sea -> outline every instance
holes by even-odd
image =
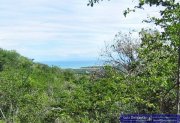
[[[43,61],[40,63],[47,64],[49,66],[57,66],[61,68],[68,69],[68,68],[77,69],[83,67],[97,66],[101,65],[99,61],[94,61],[96,60],[92,61]]]

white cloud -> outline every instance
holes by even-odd
[[[126,19],[122,13],[128,7],[132,8],[135,4],[135,2],[124,0],[120,1],[118,0],[102,2],[98,4],[93,7],[87,7],[88,0],[79,0],[77,1],[71,0],[14,0],[5,0],[0,5],[1,10],[0,13],[0,47],[7,49],[14,49],[26,56],[33,58],[40,61],[45,60],[52,60],[75,59],[93,59],[99,55],[98,52],[104,45],[104,41],[110,41],[113,37],[118,31],[127,31],[131,29],[140,29],[143,27],[150,27],[153,25],[142,24],[141,21],[146,18],[148,12],[149,12],[157,17],[157,10],[153,8],[153,11],[145,10],[147,11],[139,11],[135,13],[129,14]]]

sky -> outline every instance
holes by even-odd
[[[150,15],[154,16],[158,16],[158,9],[154,8],[153,9],[139,10],[137,12],[129,14],[126,18],[123,15],[123,11],[128,7],[132,8],[138,3],[134,0],[114,0],[101,2],[93,7],[87,6],[88,0],[0,0],[0,48],[11,50],[15,50],[22,55],[40,62],[43,61],[62,61],[95,60],[99,58],[101,50],[105,46],[105,42],[111,42],[117,32],[127,32],[134,29],[139,30],[143,28],[153,27],[151,24],[142,23],[143,19]]]

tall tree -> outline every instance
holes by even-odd
[[[161,17],[159,18],[155,17],[149,18],[151,19],[146,22],[152,22],[161,27],[165,31],[162,31],[162,38],[169,41],[170,45],[174,47],[174,48],[177,52],[178,56],[177,63],[177,84],[176,82],[177,88],[177,114],[180,114],[180,35],[180,4],[174,0],[140,0],[137,8],[143,8],[145,4],[148,4],[150,6],[156,5],[157,6],[163,6],[164,8],[164,9],[160,11]],[[128,13],[130,11],[124,11]]]
[[[178,57],[176,67],[177,65],[177,84],[176,82],[177,90],[177,114],[180,114],[180,35],[180,4],[178,1],[174,0],[139,0],[139,4],[132,9],[129,9],[129,8],[125,11],[124,12],[125,17],[129,12],[134,11],[138,8],[139,9],[143,8],[145,4],[146,5],[152,6],[154,5],[158,6],[162,6],[165,8],[160,11],[161,17],[160,18],[154,17],[153,17],[146,21],[147,22],[152,22],[164,29],[161,34],[163,39],[169,40],[170,45],[173,46],[176,51],[177,51]],[[93,6],[95,4],[93,3],[98,3],[100,0],[89,0],[89,5]],[[102,1],[104,0],[101,0]]]
[[[138,52],[139,62],[138,68],[136,74],[135,78],[139,78],[137,84],[140,84],[144,90],[144,91],[140,92],[143,94],[140,94],[143,99],[148,101],[152,103],[156,108],[155,109],[160,111],[157,113],[175,113],[175,109],[174,111],[176,101],[174,100],[175,96],[176,75],[176,63],[177,55],[176,51],[173,46],[169,45],[168,40],[162,40],[161,34],[157,31],[149,30],[142,30],[141,33],[141,38],[142,42]],[[149,95],[148,97],[147,99],[147,95]],[[158,112],[153,112],[156,113]]]

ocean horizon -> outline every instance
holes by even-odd
[[[69,68],[77,69],[83,67],[95,66],[99,66],[100,64],[100,62],[98,61],[93,60],[95,61],[82,61],[78,60],[80,61],[43,61],[39,63],[47,64],[49,66],[57,66],[61,68],[66,68],[64,69]]]

